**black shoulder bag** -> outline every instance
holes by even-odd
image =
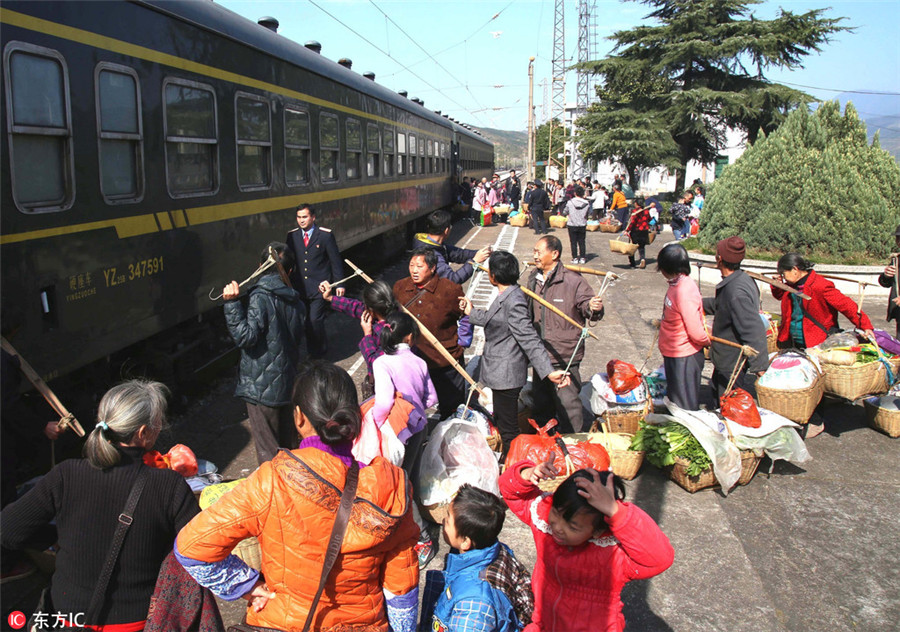
[[[118,524],[103,567],[93,593],[87,610],[84,615],[86,623],[97,624],[99,613],[105,597],[109,582],[123,544],[125,536],[133,521],[133,515],[145,485],[150,468],[141,464],[136,480],[133,484],[124,508],[118,517]],[[50,588],[46,587],[42,593],[34,613],[55,613],[51,600]],[[40,629],[34,617],[29,621],[28,630]],[[86,630],[87,628],[75,626],[66,629],[73,630]]]
[[[358,484],[359,466],[356,460],[353,458],[345,480],[344,488],[341,495],[340,504],[331,533],[318,588],[309,608],[308,614],[302,632],[309,632],[316,610],[317,606],[341,547],[349,522],[350,515]],[[269,631],[280,632],[271,628],[262,628],[243,623],[228,627],[227,632],[252,632]],[[282,450],[293,458],[302,463],[298,457],[288,450]]]

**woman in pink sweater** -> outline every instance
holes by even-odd
[[[688,254],[683,246],[673,243],[663,248],[658,257],[657,268],[670,284],[665,297],[659,337],[659,348],[664,360],[668,399],[684,410],[698,410],[701,375],[704,363],[703,348],[711,344],[706,328],[701,295],[697,286],[690,277],[690,262]]]

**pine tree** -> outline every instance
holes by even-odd
[[[717,179],[707,196],[701,221],[700,241],[710,248],[720,239],[736,234],[742,236],[750,247],[779,253],[794,251],[813,257],[885,257],[891,252],[892,240],[885,238],[886,231],[900,223],[900,166],[889,153],[881,149],[876,138],[869,146],[865,127],[852,104],[847,105],[842,116],[838,102],[823,103],[813,114],[803,107],[794,111],[780,127],[768,136],[763,136]]]
[[[724,143],[725,130],[729,127],[744,130],[751,145],[761,132],[768,133],[775,129],[795,107],[813,100],[801,91],[767,81],[763,73],[770,68],[800,69],[802,59],[828,41],[833,34],[849,29],[839,24],[845,18],[825,18],[823,8],[800,14],[782,10],[774,20],[759,20],[749,10],[762,0],[629,0],[642,2],[656,9],[647,17],[659,21],[659,26],[643,26],[615,33],[611,38],[616,44],[613,56],[583,64],[584,69],[603,77],[604,92],[598,91],[601,103],[582,124],[582,153],[591,159],[604,160],[635,153],[643,134],[653,137],[665,132],[677,148],[668,143],[653,150],[664,155],[661,165],[674,161],[679,166],[678,189],[684,186],[684,167],[691,159],[706,163],[714,161]],[[638,164],[650,165],[657,156],[650,154],[637,159]],[[639,81],[641,89],[635,90],[626,79]]]

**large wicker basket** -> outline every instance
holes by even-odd
[[[521,213],[509,218],[508,221],[511,226],[519,227],[523,227],[527,226],[528,222],[528,215],[524,213]]]
[[[586,231],[591,232],[595,232],[601,230],[601,224],[588,222],[586,226]]]
[[[567,217],[559,215],[552,215],[549,219],[549,226],[557,228],[562,228],[566,227],[567,223]]]
[[[619,406],[614,409],[609,409],[601,415],[602,419],[606,422],[609,432],[635,435],[638,431],[640,421],[653,411],[652,399],[649,395],[649,388],[648,390],[648,397],[642,404],[638,404],[631,406]],[[598,430],[598,421],[595,420],[590,431],[594,432]]]
[[[864,401],[864,405],[867,421],[870,426],[885,433],[892,438],[896,438],[900,437],[900,411],[884,409],[879,407],[877,402],[872,402],[868,399]]]
[[[761,407],[772,411],[799,424],[807,424],[813,412],[823,397],[825,386],[824,378],[821,372],[816,368],[816,377],[812,384],[805,388],[785,390],[763,386],[757,382],[756,387],[759,403]]]
[[[633,255],[638,249],[640,245],[621,240],[622,236],[609,242],[612,253],[618,253],[628,255]]]
[[[599,225],[599,231],[606,233],[614,233],[618,232],[621,228],[621,226],[618,222],[614,223],[602,223],[602,221]]]
[[[645,451],[613,449],[608,438],[609,432],[607,423],[600,424],[602,428],[602,432],[597,431],[598,424],[596,419],[589,434],[589,441],[602,444],[610,457],[610,468],[620,479],[631,480],[636,477],[644,460]],[[634,438],[634,434],[622,434],[630,440]]]
[[[442,525],[448,514],[449,511],[450,501],[431,505],[419,505],[422,514],[431,521],[439,525]]]
[[[248,537],[238,543],[231,552],[242,560],[249,566],[259,571],[261,570],[261,551],[259,543],[256,537]]]
[[[687,469],[690,465],[690,460],[680,457],[675,457],[675,464],[667,468],[670,478],[688,492],[693,493],[702,489],[717,487],[720,486],[711,467],[705,469],[698,476],[687,476]],[[741,473],[736,485],[740,486],[748,484],[755,475],[762,457],[751,450],[741,450]]]
[[[888,388],[886,373],[884,365],[878,361],[850,366],[823,363],[824,384],[825,392],[853,401],[867,395],[885,393]]]

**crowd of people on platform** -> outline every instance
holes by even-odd
[[[179,473],[142,466],[166,422],[166,388],[157,382],[132,380],[111,388],[102,399],[81,460],[63,461],[18,501],[5,498],[0,531],[4,552],[57,541],[56,570],[47,602],[55,611],[80,613],[88,629],[121,632],[162,629],[223,629],[212,595],[225,600],[246,599],[246,625],[268,630],[416,630],[421,606],[421,629],[458,632],[624,630],[620,592],[627,581],[657,576],[673,563],[673,547],[653,519],[624,498],[624,484],[612,473],[587,469],[574,472],[551,494],[542,492],[538,484],[559,474],[550,461],[510,463],[498,481],[502,497],[465,485],[449,505],[441,536],[451,548],[434,594],[419,596],[419,572],[435,557],[435,534],[420,512],[410,477],[429,431],[427,410],[436,406],[439,419],[451,417],[470,394],[461,366],[473,325],[485,330],[479,381],[492,389],[493,419],[503,441],[501,460],[518,434],[519,397],[532,367],[533,416],[539,424],[556,418],[560,434],[587,431],[581,398],[585,327],[604,318],[604,302],[578,272],[563,264],[564,244],[537,224],[531,272],[520,286],[520,262],[510,252],[462,249],[447,243],[452,220],[445,210],[429,215],[425,232],[416,235],[407,275],[391,286],[380,280],[367,283],[358,301],[336,284],[345,271],[332,232],[317,225],[315,209],[303,203],[296,210],[296,228],[260,252],[261,277],[243,297],[237,281],[224,287],[226,325],[241,353],[236,396],[245,402],[259,468],[204,512]],[[758,285],[741,268],[747,246],[738,235],[718,242],[715,264],[723,276],[713,296],[703,298],[690,276],[690,259],[682,244],[669,243],[658,253],[658,269],[669,285],[664,298],[659,341],[672,402],[686,410],[699,410],[704,348],[710,348],[715,396],[721,395],[736,366],[737,350],[714,339],[766,349]],[[812,297],[809,301],[773,287],[783,309],[778,343],[802,348],[820,343],[842,314],[871,336],[871,320],[797,253],[787,253],[778,262],[778,279]],[[561,208],[569,217],[573,263],[584,262],[584,224],[599,209],[630,208],[622,181],[614,184],[611,198],[602,188],[529,182],[523,200],[533,212]],[[329,362],[325,320],[330,309],[350,316],[360,323],[359,350],[368,370],[359,390],[347,372]],[[499,537],[507,507],[532,530],[538,560],[530,576]],[[642,200],[627,229],[641,249],[631,265],[645,267],[644,252],[658,200]],[[474,265],[485,265],[497,295],[487,309],[475,308],[460,286],[474,274]],[[473,198],[519,200],[516,185],[476,182]],[[768,363],[761,353],[741,369],[736,383],[750,391]],[[258,540],[262,564],[256,569],[231,553],[249,536]],[[899,319],[900,300],[892,293],[887,317]],[[885,267],[881,284],[893,285],[898,269]],[[4,381],[4,419],[9,395]],[[714,315],[710,331],[704,315]]]

